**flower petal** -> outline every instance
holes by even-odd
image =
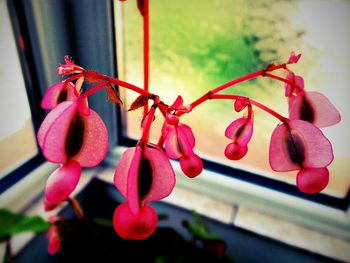
[[[289,118],[292,120],[299,119],[307,121],[313,124],[318,127],[325,127],[333,125],[337,123],[341,120],[340,114],[331,102],[322,94],[318,92],[306,92],[304,96],[294,96],[289,99]]]
[[[183,101],[184,102],[182,97],[179,95],[174,102],[169,108],[170,110],[174,110],[178,108],[182,105],[183,105]]]
[[[163,151],[157,148],[146,147],[144,150],[144,158],[148,160],[150,165],[152,169],[152,183],[148,193],[144,197],[142,201],[145,204],[156,201],[160,200],[168,196],[172,191],[175,185],[176,181],[176,176],[172,167],[167,157]]]
[[[303,169],[298,172],[296,180],[298,189],[302,192],[311,194],[320,192],[328,185],[329,179],[329,173],[328,169],[324,167],[325,168],[309,168]]]
[[[138,146],[139,147],[136,147],[135,153],[129,167],[127,177],[126,195],[129,205],[130,211],[131,211],[135,214],[139,213],[140,200],[139,195],[139,189],[138,185],[140,169],[142,159],[143,151],[142,147]]]
[[[43,99],[41,103],[41,107],[44,109],[52,109],[58,105],[56,104],[62,103],[60,102],[74,100],[78,97],[75,94],[75,88],[74,86],[71,82],[67,84],[67,87],[64,87],[64,82],[58,82],[50,87],[46,92]]]
[[[81,166],[76,161],[72,161],[56,169],[49,177],[46,183],[45,190],[45,197],[48,203],[57,204],[67,199],[76,187],[79,181],[81,173]]]
[[[241,117],[232,122],[226,129],[225,132],[225,136],[228,138],[241,145],[247,145],[250,140],[252,136],[253,132],[253,123],[251,119],[245,117]]]
[[[290,54],[290,56],[287,62],[285,63],[288,64],[293,64],[298,62],[301,56],[301,54],[296,55],[294,51],[293,50]]]
[[[92,167],[96,166],[103,160],[106,155],[108,148],[108,132],[106,127],[103,121],[97,113],[91,109],[89,115],[81,115],[84,123],[83,143],[80,150],[77,155],[74,156],[73,159],[79,162],[82,167]]]
[[[150,236],[155,230],[157,226],[158,218],[157,214],[153,208],[149,206],[144,206],[140,208],[139,213],[136,214],[132,212],[128,204],[129,203],[123,203],[116,208],[113,218],[113,224],[116,231],[122,238],[132,240],[141,240],[146,238]]]
[[[165,150],[168,157],[173,159],[177,159],[181,157],[182,156],[188,156],[193,155],[193,148],[195,145],[195,138],[193,134],[192,129],[188,126],[184,124],[179,124],[181,125],[173,126],[173,128],[169,127],[168,126],[167,131],[165,139]]]
[[[203,169],[203,163],[199,156],[194,154],[190,156],[184,156],[179,159],[180,163],[180,166],[185,175],[191,178],[198,176],[202,171]]]
[[[304,79],[300,76],[295,75],[295,74],[290,72],[287,76],[287,80],[288,80],[294,84],[292,85],[288,83],[285,84],[285,96],[287,97],[291,97],[291,96],[300,94],[304,89]]]
[[[76,114],[76,102],[68,101],[61,103],[54,108],[46,117],[42,123],[37,136],[39,145],[41,146],[43,154],[48,161],[55,163],[65,163],[68,161],[68,157],[66,153],[66,140],[69,129],[70,124],[72,120]]]
[[[179,146],[176,129],[175,126],[172,126],[168,125],[165,140],[165,148],[166,154],[169,158],[173,159],[177,159],[181,157],[182,155],[182,153],[179,147]]]
[[[240,97],[237,99],[236,100],[234,104],[234,109],[236,112],[240,112],[241,111],[250,103],[248,98],[244,97]]]
[[[127,189],[127,181],[129,169],[132,161],[135,154],[136,147],[133,147],[128,149],[122,154],[115,172],[114,175],[114,184],[115,186],[122,195],[126,198],[127,194],[126,195]]]
[[[248,150],[248,148],[246,144],[239,144],[235,142],[227,145],[227,146],[224,153],[227,158],[231,160],[239,160],[243,158],[246,154]]]
[[[332,147],[329,141],[317,127],[305,121],[299,120],[293,120],[287,124],[281,124],[276,127],[272,134],[270,144],[269,159],[271,168],[276,171],[285,171],[298,170],[302,167],[317,168],[325,167],[331,163],[333,159]]]
[[[60,249],[61,239],[59,234],[59,230],[57,226],[55,225],[51,225],[53,226],[50,226],[49,230],[47,233],[46,237],[48,240],[48,253],[51,255],[53,255],[57,253]]]
[[[108,143],[108,135],[107,130],[101,118],[92,109],[88,115],[84,115],[78,112],[77,102],[68,101],[70,102],[63,102],[58,105],[47,115],[38,132],[38,142],[42,149],[45,158],[51,162],[56,163],[65,163],[71,159],[78,161],[83,167],[92,167],[98,165],[103,159],[107,151]]]
[[[187,125],[185,124],[181,124],[177,126],[177,130],[178,136],[182,142],[183,141],[187,143],[186,144],[191,148],[194,148],[195,144],[195,138],[191,128]]]
[[[145,204],[162,199],[169,195],[173,189],[175,185],[176,176],[170,163],[163,151],[157,148],[145,147],[143,153],[143,157],[147,163],[147,166],[151,166],[147,170],[151,171],[151,181],[149,186],[141,186],[142,190],[133,187],[138,187],[139,183],[147,183],[148,178],[140,178],[134,179],[134,185],[130,187],[134,194],[144,192],[145,196],[142,196],[142,202]],[[129,170],[131,169],[131,164],[135,154],[135,147],[133,147],[124,152],[120,160],[114,175],[114,184],[122,195],[128,198],[130,203],[129,196],[127,196]],[[145,172],[145,167],[140,160],[141,166],[139,170],[140,173]],[[142,177],[142,174],[137,175]],[[148,188],[145,191],[144,187]],[[136,180],[137,184],[135,184]]]

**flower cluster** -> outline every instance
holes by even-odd
[[[105,124],[96,112],[89,108],[86,96],[81,96],[81,91],[82,79],[80,75],[76,75],[73,79],[78,79],[74,85],[70,79],[55,84],[48,89],[43,99],[41,104],[44,109],[51,110],[47,115],[40,128],[37,135],[38,143],[42,150],[43,154],[48,161],[61,165],[50,176],[47,181],[45,189],[45,194],[46,208],[49,210],[61,202],[67,199],[76,187],[80,178],[82,167],[93,167],[98,165],[104,158],[107,152],[108,138],[108,134]],[[83,69],[73,63],[65,56],[66,64],[59,67],[57,72],[64,75],[76,73],[81,73]]]
[[[327,186],[329,179],[329,173],[327,166],[333,161],[333,153],[331,144],[319,128],[330,126],[340,122],[340,114],[330,101],[322,94],[317,92],[309,92],[304,89],[304,81],[302,77],[294,74],[292,71],[288,71],[285,87],[285,95],[288,99],[289,119],[280,124],[272,133],[270,145],[270,164],[273,170],[283,172],[288,171],[299,170],[296,180],[297,185],[300,191],[307,193],[316,193],[321,191]],[[294,62],[293,57],[296,55],[292,54],[289,60],[296,63],[299,58]]]
[[[248,80],[258,75],[277,79],[285,83],[285,94],[288,100],[289,112],[288,118],[280,115],[271,109],[249,98],[235,95],[217,94],[234,82],[225,84],[209,92],[187,106],[180,95],[171,106],[161,101],[159,97],[131,84],[86,70],[72,62],[66,57],[66,63],[58,68],[58,73],[69,77],[49,88],[42,101],[42,108],[50,110],[38,131],[38,141],[46,160],[61,165],[48,178],[45,189],[46,208],[51,209],[68,198],[77,185],[82,171],[82,167],[94,167],[102,161],[107,151],[108,137],[107,130],[102,120],[88,105],[88,96],[105,87],[111,102],[120,103],[119,94],[112,88],[112,83],[136,91],[141,95],[131,104],[130,111],[145,106],[149,100],[153,100],[153,105],[146,113],[141,124],[142,136],[136,146],[126,150],[122,155],[114,175],[114,185],[125,198],[125,202],[116,208],[113,219],[116,232],[125,239],[143,239],[151,235],[156,228],[158,219],[155,210],[148,204],[166,198],[172,191],[175,185],[176,177],[169,159],[179,160],[180,166],[184,174],[191,178],[198,176],[203,171],[203,162],[194,151],[195,137],[191,128],[180,121],[181,116],[190,113],[195,107],[208,100],[221,99],[234,100],[234,111],[239,112],[246,111],[243,116],[233,121],[225,130],[225,136],[231,140],[224,151],[226,157],[231,160],[239,160],[247,154],[249,141],[253,135],[254,117],[253,108],[258,107],[277,118],[280,122],[271,135],[269,154],[270,165],[273,170],[281,172],[297,170],[296,184],[301,191],[307,193],[316,193],[321,191],[328,185],[329,175],[327,167],[333,160],[332,146],[319,128],[335,124],[340,121],[339,113],[326,97],[319,93],[305,91],[303,79],[288,69],[288,64],[297,62],[300,57],[292,53],[288,61],[280,65],[271,65],[260,71],[245,76],[244,80]],[[154,144],[149,141],[149,134],[157,109],[165,117],[158,144]],[[87,91],[82,92],[82,86],[85,80],[98,84]],[[277,69],[284,69],[287,74],[286,79],[272,74]]]
[[[125,198],[125,202],[116,208],[113,218],[113,224],[116,231],[122,238],[137,240],[147,238],[155,231],[158,220],[157,213],[149,204],[167,197],[172,191],[176,182],[176,176],[169,159],[178,160],[183,173],[190,178],[198,176],[203,170],[203,162],[194,150],[196,141],[192,128],[180,121],[182,115],[191,113],[196,107],[209,100],[224,99],[234,101],[234,111],[246,113],[234,121],[227,127],[224,134],[230,140],[224,152],[226,157],[231,160],[239,160],[248,153],[248,144],[253,136],[254,124],[254,106],[277,118],[279,123],[272,133],[269,151],[269,160],[272,170],[280,172],[297,170],[296,185],[303,193],[316,193],[321,191],[328,185],[329,173],[327,168],[333,160],[332,145],[319,128],[333,125],[340,121],[340,114],[327,98],[319,93],[305,91],[303,78],[289,69],[289,64],[297,64],[301,56],[292,52],[287,62],[277,65],[272,64],[263,69],[230,81],[208,92],[190,104],[184,104],[182,97],[178,96],[174,103],[169,106],[156,95],[148,91],[148,45],[149,37],[148,26],[149,12],[147,0],[136,1],[144,21],[144,83],[144,89],[130,83],[85,69],[73,63],[69,58],[65,56],[65,64],[58,66],[57,73],[67,78],[50,87],[44,97],[41,104],[44,109],[50,110],[38,131],[37,140],[47,161],[61,165],[48,178],[45,189],[46,210],[52,209],[61,202],[67,200],[78,184],[83,167],[95,167],[104,159],[107,151],[108,139],[107,129],[101,118],[88,105],[88,97],[102,89],[106,89],[109,100],[114,103],[122,102],[114,85],[136,92],[140,95],[132,102],[129,110],[144,109],[143,119],[141,125],[142,135],[136,146],[128,149],[122,154],[114,174],[114,185]],[[288,100],[289,116],[285,117],[253,99],[232,94],[219,94],[229,87],[258,77],[265,77],[285,83],[285,95]],[[156,111],[160,112],[164,119],[157,144],[151,143],[149,136]],[[54,225],[48,236],[51,243],[50,249],[53,253],[58,249],[60,240]],[[96,85],[83,92],[83,86],[85,82]],[[273,74],[282,70],[286,77]]]

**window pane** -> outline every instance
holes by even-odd
[[[335,159],[329,168],[331,175],[330,183],[324,193],[342,197],[347,193],[350,180],[349,131],[349,93],[348,84],[350,80],[349,50],[350,34],[346,26],[350,24],[350,2],[343,0],[334,1],[328,0],[317,1],[307,0],[283,1],[210,0],[204,1],[164,0],[151,2],[151,46],[150,83],[151,91],[159,94],[165,103],[171,104],[178,94],[182,95],[186,103],[190,103],[206,92],[234,78],[260,69],[272,62],[276,63],[285,61],[291,50],[302,53],[302,60],[294,67],[296,74],[304,76],[306,89],[310,91],[320,91],[326,95],[342,114],[342,122],[336,126],[322,129],[333,144]],[[268,146],[271,133],[278,123],[274,118],[259,110],[255,109],[254,134],[249,146],[248,156],[239,161],[229,161],[224,156],[224,150],[229,141],[224,135],[224,131],[231,121],[242,115],[233,111],[233,103],[221,100],[208,102],[197,108],[188,116],[184,116],[182,121],[192,127],[197,139],[196,150],[202,156],[231,166],[250,170],[260,175],[295,184],[296,172],[278,173],[272,171],[268,162]],[[116,12],[119,23],[119,36],[123,37],[118,43],[118,53],[123,62],[119,64],[120,77],[129,82],[142,86],[142,21],[136,8],[133,3],[118,4],[117,9],[122,5],[125,10]],[[259,79],[234,87],[229,91],[252,98],[271,107],[287,117],[287,105],[282,84],[266,79]],[[140,138],[140,122],[143,111],[127,112],[127,134],[134,138]],[[136,94],[127,92],[127,106],[132,102]],[[158,126],[162,125],[162,117],[158,114]],[[153,138],[157,139],[160,133],[153,133]]]
[[[0,64],[0,79],[1,83],[0,88],[1,92],[0,101],[0,121],[1,125],[0,132],[0,178],[20,165],[32,157],[37,153],[37,148],[35,140],[35,136],[32,125],[30,110],[25,88],[18,56],[17,53],[13,33],[11,27],[9,16],[5,0],[0,0],[0,56],[2,60]]]

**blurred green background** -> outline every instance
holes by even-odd
[[[345,25],[350,24],[350,2],[345,0],[330,1],[292,0],[269,1],[237,0],[160,0],[150,0],[150,91],[160,95],[164,103],[171,104],[180,93],[187,105],[208,91],[230,80],[266,67],[269,63],[280,63],[287,60],[291,51],[303,54],[299,64],[291,66],[295,73],[304,77],[306,89],[320,91],[328,96],[340,111],[343,118],[342,123],[325,131],[333,144],[336,159],[330,167],[332,178],[327,191],[331,194],[343,196],[346,192],[349,184],[349,154],[347,148],[350,144],[346,134],[350,131],[347,115],[350,110],[348,105],[349,93],[348,84],[350,72],[349,62],[344,58],[349,57],[349,33]],[[249,146],[249,153],[243,160],[236,162],[226,161],[223,152],[229,141],[224,136],[224,132],[229,123],[243,114],[233,112],[233,101],[207,101],[187,116],[183,116],[182,121],[192,127],[197,139],[196,150],[201,156],[219,161],[232,166],[251,170],[259,174],[295,184],[295,173],[272,173],[268,163],[268,145],[271,133],[279,121],[257,109],[255,115],[254,135]],[[142,44],[142,19],[133,0],[117,5],[118,61],[123,61],[118,65],[119,77],[142,87],[143,83]],[[224,92],[248,96],[272,108],[283,115],[287,115],[287,101],[284,95],[284,84],[264,78],[260,78],[230,88]],[[126,114],[128,135],[138,139],[140,135],[139,123],[142,117],[142,110]],[[138,94],[126,93],[126,104],[129,105]],[[159,129],[155,128],[152,133],[155,140],[159,137]],[[155,126],[160,127],[163,118],[159,115]]]

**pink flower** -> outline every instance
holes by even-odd
[[[230,124],[227,128],[225,132],[225,136],[233,141],[232,143],[228,144],[225,150],[225,156],[229,159],[234,160],[238,160],[244,157],[248,150],[247,144],[248,144],[252,136],[253,130],[253,122],[251,118],[245,117],[241,117]]]
[[[128,203],[124,203],[119,205],[115,211],[113,218],[113,224],[116,231],[121,237],[125,239],[136,240],[141,240],[146,238],[150,236],[155,230],[157,226],[158,218],[157,214],[153,208],[149,206],[142,206],[137,214],[136,214],[131,211]]]
[[[65,56],[64,59],[66,63],[67,64],[61,64],[57,69],[57,74],[62,75],[69,75],[77,73],[81,73],[86,70],[85,69],[75,64],[70,60],[68,56]]]
[[[130,148],[123,153],[116,169],[114,177],[114,183],[116,187],[120,192],[127,199],[131,209],[134,213],[138,213],[140,205],[145,205],[148,203],[160,200],[164,198],[170,194],[175,185],[175,174],[169,160],[161,149],[154,145],[149,144],[144,146],[138,146]]]
[[[341,118],[339,112],[329,100],[322,94],[318,92],[308,92],[304,90],[304,82],[303,78],[291,72],[287,75],[287,79],[292,83],[287,83],[285,86],[285,96],[288,97],[289,117],[292,120],[298,120],[296,119],[307,121],[311,123],[320,128],[330,126],[335,124],[339,122]]]
[[[179,118],[177,114],[189,113],[192,109],[189,105],[184,105],[182,97],[178,96],[174,103],[167,109],[166,120],[163,126],[162,131],[162,135],[165,141],[165,148],[166,154],[169,158],[174,159],[179,159],[180,166],[185,175],[191,178],[195,177],[201,173],[203,169],[203,165],[202,161],[199,156],[194,153],[193,149],[195,145],[195,138],[193,134],[192,129],[188,126],[184,124],[179,124]]]
[[[51,216],[49,220],[49,221],[51,225],[47,233],[46,237],[48,240],[48,253],[52,255],[57,253],[60,249],[61,239],[59,232],[59,228],[56,224],[56,222],[58,219],[58,217],[56,216]]]
[[[297,96],[293,96],[289,98],[289,118],[292,120],[296,120],[298,119],[307,121],[311,123],[320,128],[324,127],[331,126],[337,123],[341,120],[340,114],[331,102],[322,94],[318,92],[305,92]]]
[[[172,167],[164,152],[156,146],[151,144],[135,146],[127,150],[122,155],[114,175],[114,183],[116,187],[127,200],[127,203],[123,204],[116,209],[114,216],[114,223],[115,229],[119,235],[126,239],[142,239],[152,234],[157,223],[157,216],[153,209],[147,206],[148,203],[160,200],[164,198],[170,194],[174,187],[176,178]]]
[[[72,101],[77,99],[77,92],[73,83],[71,82],[67,83],[64,81],[57,83],[53,85],[47,90],[41,103],[41,107],[44,109],[50,109],[50,110],[57,106],[58,104],[64,101]]]
[[[291,83],[286,83],[285,86],[285,96],[289,98],[293,96],[295,96],[299,95],[304,92],[304,79],[300,76],[295,75],[293,72],[288,72],[286,79]]]
[[[37,136],[38,142],[46,159],[54,163],[62,164],[62,166],[54,171],[50,176],[46,184],[45,193],[47,204],[47,209],[49,209],[54,205],[68,198],[71,193],[75,188],[79,180],[81,172],[81,167],[93,167],[99,164],[103,159],[107,152],[108,138],[107,130],[102,120],[97,113],[88,108],[85,99],[81,98],[75,101],[66,101],[59,104],[47,115],[40,127]]]
[[[81,173],[81,168],[80,164],[75,161],[71,161],[63,165],[55,170],[49,177],[46,183],[45,190],[45,198],[48,204],[57,204],[67,199],[76,187],[79,181]]]
[[[99,164],[103,159],[107,151],[108,137],[106,126],[96,112],[88,108],[80,98],[78,101],[69,101],[63,102],[56,106],[46,117],[40,127],[37,136],[38,142],[46,159],[51,162],[61,164],[65,164],[72,160],[76,161],[83,167],[93,167]]]
[[[193,149],[195,145],[195,138],[193,134],[192,129],[188,126],[184,124],[179,124],[178,121],[175,121],[177,116],[172,116],[172,114],[168,114],[166,118],[167,122],[162,130],[162,134],[165,139],[165,148],[166,154],[169,158],[174,159],[179,159],[181,169],[187,176],[192,178],[198,175],[202,172],[203,168],[203,164],[199,156],[194,153]]]
[[[286,123],[282,123],[275,128],[272,134],[270,143],[269,158],[270,165],[273,170],[281,172],[296,170],[300,170],[297,177],[297,185],[300,190],[308,193],[321,191],[328,184],[328,171],[326,167],[333,161],[333,154],[332,147],[329,141],[317,127],[308,122],[300,120],[293,120]]]
[[[248,98],[244,97],[240,97],[236,99],[234,105],[234,109],[236,112],[240,112],[244,109],[249,105],[250,105],[250,102]]]
[[[328,185],[329,179],[329,172],[327,168],[323,167],[324,168],[305,168],[300,170],[297,175],[296,182],[297,180],[297,185],[300,191],[311,194],[313,193],[317,193],[321,191]]]
[[[293,50],[290,54],[290,56],[287,62],[285,63],[288,64],[293,64],[298,62],[301,56],[301,54],[296,55],[294,51]]]

